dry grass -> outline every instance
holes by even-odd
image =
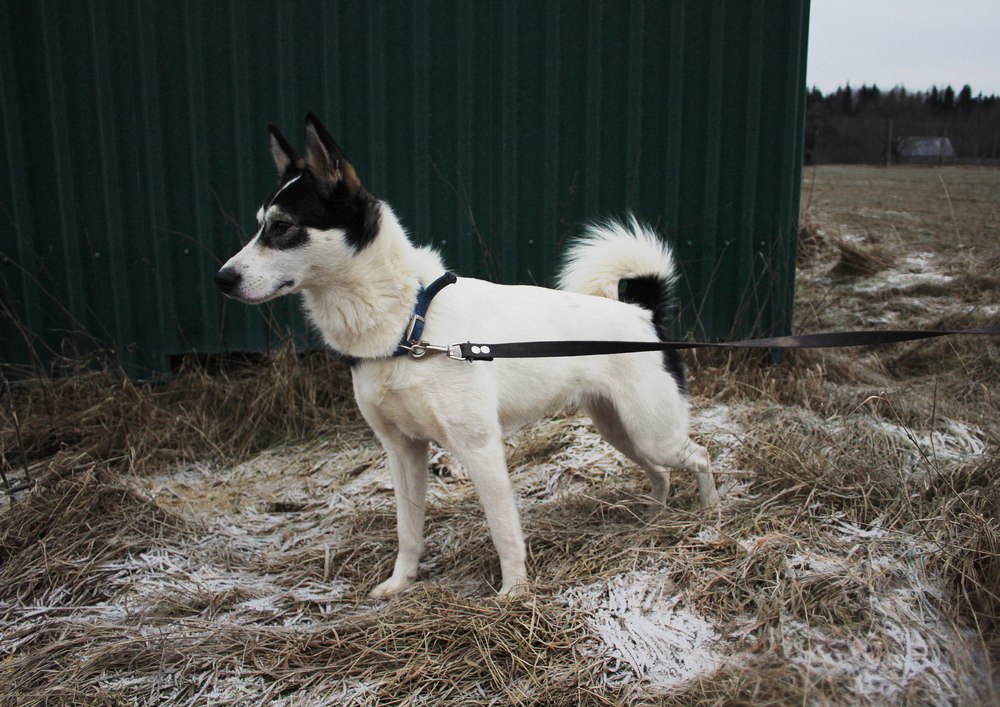
[[[22,459],[27,459],[30,476],[96,462],[129,472],[156,467],[165,463],[209,457],[230,464],[275,445],[306,439],[332,427],[358,429],[364,425],[358,420],[346,368],[322,352],[299,356],[287,347],[256,365],[239,365],[211,374],[192,361],[165,384],[136,384],[110,362],[97,367],[81,365],[77,373],[54,379],[16,381],[6,390],[18,424],[5,426],[0,437],[0,455],[14,471],[23,470]]]
[[[848,239],[843,237],[835,240],[835,244],[840,253],[839,261],[832,271],[833,274],[843,276],[869,276],[886,270],[892,263],[892,257],[889,250],[880,244],[867,243],[856,239]]]
[[[495,601],[499,570],[479,505],[465,473],[440,449],[433,456],[426,553],[417,587],[390,602],[371,602],[365,594],[390,571],[396,541],[393,500],[382,455],[356,414],[346,368],[325,356],[282,353],[261,365],[212,372],[191,366],[162,386],[135,386],[113,366],[93,367],[65,379],[16,383],[4,396],[5,424],[0,439],[0,462],[9,478],[20,484],[25,463],[37,485],[0,513],[0,702],[16,704],[698,704],[996,703],[1000,691],[1000,493],[998,345],[992,341],[950,339],[878,350],[787,353],[781,367],[768,367],[754,354],[708,352],[691,356],[694,429],[712,453],[727,496],[719,517],[700,514],[694,482],[679,475],[668,508],[655,514],[645,505],[646,478],[572,415],[555,417],[511,439],[507,458],[519,495],[534,585],[529,599]],[[992,171],[832,169],[815,172],[803,221],[796,329],[802,331],[892,324],[974,326],[997,318],[996,199]],[[885,249],[877,268],[867,252],[847,278],[837,273],[847,239]]]
[[[479,701],[518,702],[543,689],[547,695],[572,694],[593,668],[575,657],[573,646],[580,638],[572,628],[558,624],[553,613],[531,603],[482,604],[435,587],[422,587],[384,612],[345,617],[324,626],[296,627],[226,624],[195,616],[136,631],[117,625],[85,624],[57,616],[47,627],[26,637],[14,633],[10,640],[21,641],[18,656],[7,659],[8,689],[27,700],[41,698],[85,702],[126,700],[134,683],[144,683],[143,702],[234,704],[272,700],[293,693],[313,704],[332,704],[348,698],[354,685],[379,684],[381,694],[407,696],[399,701],[470,703]]]
[[[994,661],[1000,661],[1000,459],[996,452],[979,463],[955,469],[951,473],[942,475],[927,489],[921,508],[928,518],[939,519],[943,522],[927,525],[933,540],[944,550],[939,558],[943,575],[949,578],[959,612],[973,624],[992,650]]]

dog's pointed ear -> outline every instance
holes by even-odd
[[[283,176],[291,166],[299,167],[301,161],[299,156],[295,149],[294,150],[275,125],[269,123],[268,130],[270,138],[270,143],[271,153],[278,171],[279,176]]]
[[[353,167],[340,148],[322,125],[314,114],[310,112],[306,119],[306,151],[305,164],[319,181],[331,189],[341,183],[354,195],[362,189],[362,185]]]

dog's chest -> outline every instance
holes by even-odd
[[[435,408],[433,391],[406,367],[415,364],[403,358],[397,366],[394,362],[383,365],[360,365],[353,371],[353,383],[356,400],[361,411],[367,422],[380,434],[401,434],[412,439],[424,439],[441,440],[445,438],[444,424]]]

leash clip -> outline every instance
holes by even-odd
[[[424,341],[411,342],[409,346],[403,346],[407,351],[409,357],[413,360],[420,360],[431,354],[446,354],[450,359],[461,361],[466,359],[462,354],[461,344],[453,344],[446,346],[434,345]]]

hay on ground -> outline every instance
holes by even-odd
[[[600,439],[585,419],[567,412],[509,439],[507,460],[519,496],[533,582],[528,596],[498,602],[499,567],[469,475],[443,449],[432,450],[425,554],[415,588],[389,602],[371,601],[366,593],[390,572],[396,547],[394,500],[384,457],[354,408],[347,368],[326,355],[297,355],[288,348],[254,365],[209,370],[193,361],[164,385],[132,384],[115,366],[89,367],[68,378],[14,383],[2,393],[17,422],[0,430],[0,462],[8,479],[24,484],[24,465],[37,483],[0,511],[0,702],[18,704],[593,704],[996,704],[1000,671],[1000,495],[998,343],[949,339],[888,349],[787,353],[781,367],[765,366],[751,354],[699,353],[691,357],[693,434],[712,454],[725,501],[718,515],[699,511],[694,481],[677,472],[666,509],[649,508],[646,475]],[[933,217],[919,203],[848,225],[820,190],[804,233],[795,327],[801,331],[884,325],[935,326],[946,322],[991,323],[999,311],[991,287],[996,257],[935,244]],[[846,231],[864,231],[869,240],[849,255],[838,236]],[[974,247],[997,242],[987,222]],[[840,259],[854,276],[831,274]]]

